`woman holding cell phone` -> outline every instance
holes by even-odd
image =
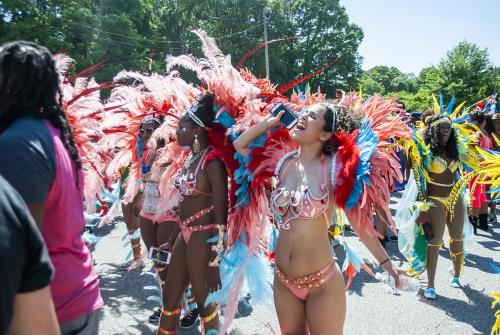
[[[167,166],[164,162],[161,162],[161,150],[165,145],[167,140],[162,135],[156,133],[157,130],[162,131],[159,127],[161,123],[159,119],[153,117],[150,117],[142,123],[145,125],[141,128],[141,134],[145,149],[143,156],[144,158],[141,164],[141,172],[143,188],[143,194],[139,219],[142,238],[151,259],[160,259],[154,265],[163,288],[165,282],[168,268],[168,259],[163,255],[158,254],[157,250],[159,246],[169,242],[172,246],[177,236],[178,232],[175,212],[169,211],[162,213],[157,213],[160,198],[159,183],[162,172]],[[161,314],[161,310],[155,312],[149,317],[150,322],[158,322]]]
[[[338,151],[344,134],[357,133],[364,123],[362,115],[331,100],[310,105],[298,118],[295,127],[290,130],[292,146],[298,149],[281,156],[275,167],[275,173],[273,181],[268,182],[274,186],[270,198],[270,209],[280,230],[275,252],[276,260],[276,270],[274,282],[274,300],[282,334],[306,334],[323,335],[342,334],[346,310],[346,301],[344,280],[339,267],[333,259],[328,234],[332,214],[338,200],[334,191],[337,178],[336,169],[341,169]],[[288,129],[292,128],[286,108],[280,108],[279,114],[274,108],[269,116],[241,134],[234,143],[236,150],[243,155],[248,155],[253,141],[279,126],[281,121],[286,115],[286,122],[282,122]],[[380,264],[395,280],[399,287],[399,269],[392,263],[375,235],[372,237],[360,230],[359,235],[364,243]],[[379,206],[388,206],[388,203],[381,202]],[[347,212],[350,221],[355,219]],[[353,224],[354,229],[360,226]]]

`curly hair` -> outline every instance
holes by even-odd
[[[0,121],[1,126],[8,127],[11,123],[20,118],[29,116],[47,120],[61,132],[61,140],[68,151],[78,170],[82,167],[81,162],[74,138],[73,133],[62,106],[62,93],[59,86],[59,75],[53,58],[48,49],[35,43],[20,41],[15,41],[0,46],[0,66],[3,80],[0,84],[0,89],[9,91],[9,87],[4,87],[12,77],[22,82],[22,88],[19,92],[11,93],[9,97],[13,102]]]
[[[441,134],[439,130],[439,125],[430,126],[433,122],[449,117],[446,115],[440,114],[428,117],[425,123],[426,127],[423,133],[424,142],[429,145],[430,143],[430,148],[433,155],[436,155],[444,153],[452,160],[459,160],[458,146],[458,142],[456,138],[455,132],[453,128],[451,128],[450,138],[444,146],[442,140]]]
[[[354,113],[346,107],[332,100],[326,100],[317,104],[325,108],[324,118],[325,120],[324,131],[331,132],[337,133],[338,132],[350,133],[359,128],[363,119],[361,115]],[[331,139],[325,146],[323,153],[329,155],[333,154],[337,149],[339,144],[337,143],[336,139],[333,135]]]
[[[479,109],[477,109],[470,113],[470,118],[471,120],[479,125],[482,125],[484,121],[485,123],[486,121],[484,129],[488,134],[492,132],[494,129],[494,127],[492,119],[492,115],[490,114],[486,111]]]

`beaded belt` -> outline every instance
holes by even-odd
[[[215,227],[217,225],[212,225],[206,226],[207,225],[189,226],[188,225],[205,215],[212,211],[213,211],[214,207],[213,205],[209,207],[202,210],[188,218],[186,220],[180,221],[179,225],[182,230],[186,230],[191,232],[195,231],[204,230],[213,228],[209,226],[213,226]]]
[[[316,287],[320,287],[322,284],[322,280],[327,273],[333,265],[333,260],[326,267],[319,271],[311,274],[305,275],[301,277],[294,279],[289,279],[280,271],[278,267],[276,267],[276,273],[278,277],[284,284],[291,285],[299,289],[304,289]]]

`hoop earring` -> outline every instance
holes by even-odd
[[[201,146],[198,140],[198,136],[199,135],[195,134],[195,139],[193,143],[192,150],[194,154],[196,154],[201,151]]]

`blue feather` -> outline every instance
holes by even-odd
[[[453,107],[455,99],[455,96],[453,96],[450,101],[447,107],[446,111],[449,116],[453,111]]]
[[[464,122],[470,119],[470,115],[466,114],[468,115],[465,115],[459,118],[457,118],[453,120],[453,124],[459,124]]]
[[[500,267],[497,266],[494,262],[490,262],[490,266],[495,272],[500,274]]]
[[[271,233],[270,238],[270,242],[269,251],[274,252],[276,248],[276,244],[279,236],[279,231],[277,228],[273,227]]]
[[[363,184],[370,185],[369,175],[370,173],[370,164],[369,162],[372,155],[376,150],[376,146],[378,142],[378,137],[375,132],[371,128],[371,123],[366,117],[363,121],[356,139],[356,145],[360,146],[359,159],[355,172],[355,180],[352,191],[351,191],[346,202],[346,209],[349,210],[353,208],[358,202],[363,190]]]
[[[342,266],[342,271],[344,272],[351,263],[356,270],[358,273],[361,269],[361,265],[364,264],[364,261],[357,251],[350,246],[345,240],[343,243],[344,249],[346,256],[344,262]]]
[[[442,113],[443,111],[443,97],[441,93],[439,95],[439,108],[440,108],[439,112]]]
[[[227,111],[223,111],[218,115],[217,120],[225,129],[229,129],[233,126],[235,122],[233,118],[231,117]]]
[[[228,303],[230,292],[234,285],[246,278],[247,288],[251,295],[253,300],[257,302],[271,302],[272,296],[271,281],[272,283],[272,272],[266,261],[264,256],[260,254],[255,254],[251,256],[248,247],[245,243],[245,236],[243,233],[242,238],[243,241],[237,240],[227,254],[223,254],[221,258],[221,266],[220,264],[222,288],[219,291],[209,294],[205,302],[206,306],[212,303],[217,303],[223,305]],[[240,277],[240,271],[245,264],[247,265],[244,273],[244,277]]]
[[[251,161],[251,154],[253,149],[257,147],[263,147],[267,138],[267,134],[263,134],[249,144],[249,152],[245,158],[239,153],[237,152],[234,157],[239,164],[239,168],[235,170],[234,177],[235,182],[240,186],[235,192],[236,198],[236,206],[241,207],[249,204],[249,183],[253,178],[251,171],[246,168],[247,164]]]

